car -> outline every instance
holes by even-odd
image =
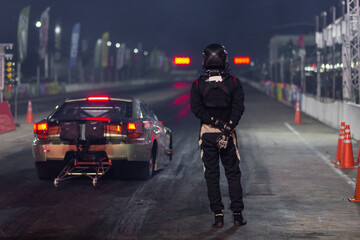
[[[162,123],[148,106],[141,99],[125,99],[100,96],[92,96],[87,98],[69,99],[59,106],[46,118],[34,124],[34,135],[32,150],[39,179],[43,180],[54,179],[55,187],[62,181],[80,175],[86,175],[93,179],[93,185],[95,186],[99,178],[109,171],[117,178],[134,178],[149,179],[157,169],[159,163],[171,160],[172,154],[172,131]]]

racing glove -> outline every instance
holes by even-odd
[[[225,124],[224,122],[216,118],[212,117],[211,116],[210,122],[212,126],[221,130]]]
[[[211,118],[211,125],[216,128],[217,128],[222,131],[221,132],[227,136],[230,136],[233,130],[234,130],[234,127],[231,120],[229,123],[226,123],[216,118],[212,117]]]
[[[222,133],[222,134],[219,135],[216,141],[217,145],[218,148],[221,149],[226,149],[229,141],[229,135],[226,135]]]

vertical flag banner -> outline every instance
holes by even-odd
[[[96,68],[100,67],[101,55],[102,43],[102,39],[98,39],[95,46],[94,61],[94,67]]]
[[[117,53],[117,69],[120,69],[124,67],[125,63],[125,53],[126,47],[125,43],[122,43],[120,46],[120,48],[118,48]]]
[[[82,39],[81,46],[82,47],[81,52],[84,53],[88,50],[88,40],[86,39]]]
[[[30,6],[26,6],[28,7],[24,7],[20,13],[19,17],[18,26],[17,36],[18,38],[18,54],[19,62],[23,62],[25,59],[27,55],[27,51],[28,33],[29,18],[30,10]]]
[[[130,67],[132,66],[131,55],[131,50],[128,48],[126,48],[125,53],[125,65]]]
[[[49,21],[49,15],[50,7],[48,7],[42,12],[40,20],[41,24],[40,33],[39,40],[40,38],[39,51],[39,55],[41,60],[44,59],[47,52],[48,35]]]
[[[55,42],[54,40],[55,48],[55,60],[60,60],[61,56],[61,25],[60,20],[58,20],[55,27]]]
[[[69,66],[72,67],[76,65],[78,52],[78,48],[80,36],[80,23],[76,23],[73,27],[72,31],[71,40],[70,55],[70,59]]]
[[[3,57],[0,57],[0,91],[3,91],[4,89],[5,72],[4,66],[5,68],[5,62]]]
[[[107,67],[108,65],[108,60],[109,46],[108,48],[107,43],[109,40],[109,32],[105,32],[102,36],[102,57],[101,66],[103,67]]]

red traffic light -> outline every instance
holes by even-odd
[[[234,64],[250,64],[251,60],[250,62],[250,57],[246,56],[236,56],[238,57],[234,57]]]
[[[173,63],[176,65],[189,65],[191,61],[189,57],[174,57],[173,59]]]

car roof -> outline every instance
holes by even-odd
[[[116,98],[111,98],[110,96],[109,101],[121,101],[128,102],[132,102],[135,100],[133,99]],[[87,98],[78,98],[74,99],[68,99],[64,101],[66,102],[72,102],[83,101],[87,101]]]

